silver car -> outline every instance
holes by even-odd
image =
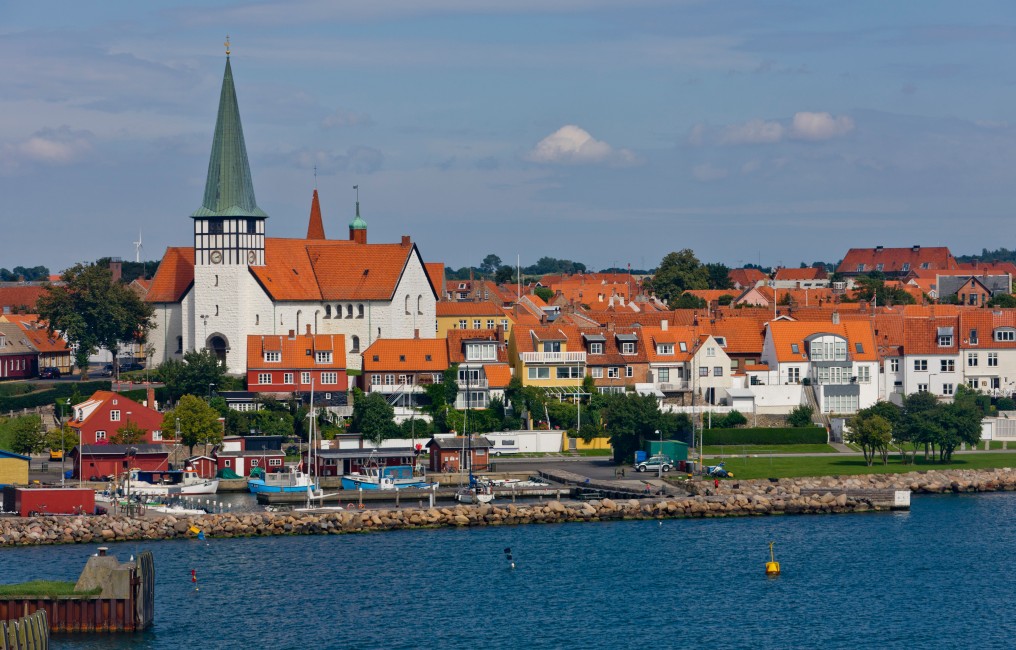
[[[639,472],[645,472],[648,470],[661,470],[668,473],[673,466],[673,462],[668,456],[655,455],[635,465],[635,469]]]

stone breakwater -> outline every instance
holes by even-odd
[[[193,538],[192,525],[213,538],[285,535],[338,534],[404,529],[675,518],[864,512],[890,509],[863,494],[889,490],[910,490],[915,493],[944,493],[1016,490],[1016,471],[1004,469],[972,471],[962,470],[916,472],[904,474],[738,481],[722,481],[718,490],[712,481],[696,481],[682,484],[694,494],[684,497],[620,500],[605,499],[579,503],[552,501],[534,504],[519,504],[359,510],[319,513],[231,513],[186,517],[169,516],[137,519],[114,515],[0,519],[0,546],[89,543]]]

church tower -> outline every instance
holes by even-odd
[[[355,211],[355,217],[349,225],[349,240],[362,244],[367,244],[367,225],[360,215],[360,203],[357,196]]]
[[[241,123],[229,55],[229,43],[227,39],[227,56],[202,205],[192,214],[194,238],[194,303],[191,309],[185,308],[185,319],[193,325],[187,341],[189,349],[208,349],[214,352],[231,372],[241,371],[245,362],[246,334],[260,319],[252,302],[254,283],[249,268],[265,266],[266,213],[257,206]]]

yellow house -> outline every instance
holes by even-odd
[[[29,467],[30,457],[19,455],[8,451],[0,450],[0,484],[12,484],[27,485],[29,482]]]
[[[436,307],[436,338],[446,338],[449,330],[485,330],[503,329],[507,339],[515,323],[515,319],[511,313],[490,301],[480,302],[437,302]]]
[[[509,361],[515,368],[515,376],[520,378],[523,386],[539,386],[560,392],[564,388],[574,389],[581,385],[586,371],[586,353],[582,347],[580,330],[573,326],[542,326],[536,327],[519,325],[512,330],[508,346]]]

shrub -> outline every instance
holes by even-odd
[[[812,419],[813,413],[813,408],[808,405],[800,405],[791,412],[788,417],[788,423],[793,427],[807,427],[813,425]]]
[[[824,444],[828,441],[826,429],[822,427],[807,426],[809,427],[720,429],[711,429],[705,430],[703,444],[708,445],[769,445],[792,444]]]
[[[725,428],[732,429],[747,424],[747,419],[743,414],[735,410],[731,410],[723,419],[721,426],[721,428]]]
[[[1002,397],[997,399],[996,406],[999,411],[1009,411],[1016,410],[1016,401],[1011,398],[1006,397]]]
[[[45,389],[36,391],[28,394],[9,397],[0,397],[0,412],[30,408],[52,404],[58,399],[71,397],[76,388],[80,395],[88,397],[97,390],[110,390],[111,384],[109,380],[104,381],[55,383]]]

